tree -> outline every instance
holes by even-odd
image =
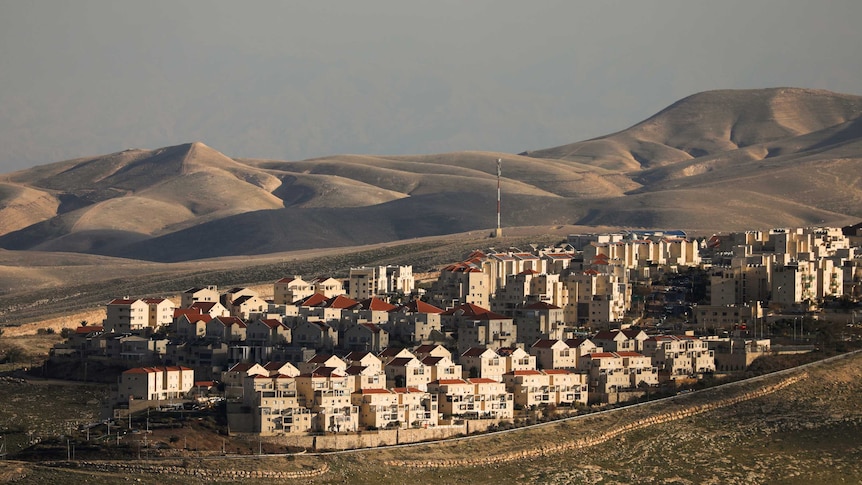
[[[5,351],[5,362],[9,363],[13,363],[18,362],[22,360],[25,354],[24,349],[18,346],[12,346],[8,347]]]

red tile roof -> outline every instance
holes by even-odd
[[[328,308],[341,309],[347,309],[355,306],[359,303],[357,301],[343,295],[338,295],[328,300],[323,306]]]
[[[467,384],[469,384],[468,382],[463,379],[439,379],[436,381],[434,381],[428,384],[446,385]]]
[[[454,315],[460,312],[464,315],[468,316],[475,316],[485,314],[491,311],[474,304],[466,303],[445,311],[441,315]]]
[[[541,371],[535,370],[516,370],[508,372],[505,375],[519,376],[534,375],[542,375]]]
[[[314,307],[321,306],[328,300],[326,296],[320,293],[316,293],[312,295],[303,299],[298,302],[300,306],[310,307]]]
[[[572,372],[568,370],[564,369],[546,369],[542,371],[543,373],[550,375],[559,375],[572,374]]]
[[[616,352],[616,354],[621,357],[644,357],[644,355],[637,352],[627,351],[620,351]]]
[[[467,380],[472,384],[486,384],[493,383],[498,384],[501,382],[496,380],[488,378],[471,378]]]
[[[426,393],[426,391],[422,391],[421,389],[414,387],[400,387],[396,388],[392,388],[392,391],[399,394],[410,393]]]
[[[363,310],[380,311],[390,312],[398,307],[373,296],[372,298],[365,299],[359,302],[359,308]]]
[[[394,392],[387,389],[371,388],[373,389],[360,389],[358,392],[364,395],[365,394],[394,394]]]
[[[435,314],[439,314],[444,312],[444,310],[420,300],[414,300],[406,304],[391,310],[394,312],[416,313]]]

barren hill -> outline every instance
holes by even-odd
[[[160,261],[172,261],[370,243],[491,228],[496,224],[496,159],[502,159],[503,226],[576,224],[716,230],[855,223],[862,217],[862,97],[803,89],[773,89],[705,92],[685,98],[631,128],[605,137],[517,155],[488,152],[464,152],[414,156],[341,155],[300,161],[232,159],[203,144],[194,143],[152,150],[128,150],[110,155],[65,161],[0,176],[0,248],[82,252]]]

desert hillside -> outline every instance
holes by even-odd
[[[859,222],[862,210],[862,97],[800,88],[701,92],[679,101],[631,128],[600,138],[518,155],[489,152],[465,152],[409,156],[339,155],[300,161],[231,158],[199,142],[151,150],[132,149],[112,154],[60,162],[0,176],[0,249],[64,251],[156,261],[174,261],[375,243],[493,228],[496,223],[496,159],[502,159],[503,227],[581,224],[697,230],[730,230]]]

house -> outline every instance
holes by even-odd
[[[503,359],[505,366],[505,371],[510,372],[516,370],[533,370],[537,369],[537,358],[534,356],[529,354],[523,349],[519,347],[512,347],[508,348],[502,348],[497,350],[497,354]]]
[[[428,392],[437,395],[439,410],[444,419],[450,418],[465,419],[511,419],[513,415],[513,395],[506,391],[505,385],[501,382],[485,378],[474,378],[472,379],[448,379],[431,381],[428,385]]]
[[[438,424],[439,419],[437,395],[412,387],[401,387],[392,389],[399,397],[399,404],[403,413],[402,421],[407,427],[416,428],[422,428],[433,427]]]
[[[395,310],[398,307],[376,297],[371,297],[359,301],[353,309],[355,313],[356,322],[361,323],[383,324],[389,322],[389,316],[391,311]]]
[[[396,339],[407,344],[412,344],[424,342],[430,339],[433,333],[440,333],[442,329],[440,316],[445,310],[419,300],[414,300],[390,311],[388,317],[388,323],[385,327],[390,334],[391,338]]]
[[[472,347],[481,346],[494,349],[515,345],[517,338],[516,328],[513,319],[472,304],[465,304],[443,312],[441,316],[445,329],[452,328],[458,333],[458,340],[457,344],[459,352],[463,352]]]
[[[537,370],[519,370],[508,372],[503,375],[503,383],[506,385],[506,389],[513,394],[513,400],[514,404],[523,408],[528,408],[534,406],[556,404],[554,400],[556,396],[551,392],[550,383],[550,376]]]
[[[386,389],[386,376],[382,368],[361,365],[357,363],[353,363],[346,368],[345,373],[351,380],[350,387],[352,393],[363,389]]]
[[[568,328],[565,321],[563,308],[540,300],[514,309],[515,318],[519,342],[530,343],[540,339],[563,339]]]
[[[668,375],[670,379],[685,378],[701,374],[715,372],[715,352],[709,349],[707,342],[694,337],[686,336],[658,335],[650,337],[643,342],[643,353],[651,359],[652,365]]]
[[[530,348],[530,354],[535,356],[539,369],[577,369],[579,356],[577,351],[573,349],[562,340],[555,340],[543,339],[535,342]]]
[[[430,380],[447,379],[459,378],[463,376],[462,366],[454,363],[448,356],[436,356],[430,355],[420,360],[423,365],[430,371]]]
[[[361,324],[351,325],[348,329],[343,332],[343,337],[339,339],[344,349],[352,351],[358,351],[365,350],[378,352],[386,348],[389,344],[388,333],[379,326],[374,324],[359,323]]]
[[[247,325],[240,319],[236,317],[231,317],[219,316],[206,323],[206,338],[215,341],[231,342],[242,341],[246,340],[246,335]]]
[[[208,286],[206,287],[197,287],[186,290],[181,295],[181,300],[180,307],[185,308],[192,307],[194,303],[202,302],[217,303],[221,299],[216,286]]]
[[[160,401],[174,399],[182,399],[193,387],[195,380],[195,374],[193,369],[180,366],[172,366],[168,367],[140,367],[129,369],[121,374],[118,389],[118,402],[125,402],[133,400]]]
[[[295,276],[291,278],[283,278],[277,281],[274,285],[273,300],[276,305],[292,305],[293,303],[306,298],[314,294],[314,287],[312,283],[304,281],[300,276]]]
[[[146,298],[141,300],[148,305],[148,325],[151,329],[156,330],[169,325],[173,323],[175,306],[173,302],[165,298]]]
[[[434,357],[445,357],[451,360],[452,356],[451,352],[443,346],[438,344],[427,344],[423,345],[420,345],[413,349],[413,354],[421,360],[427,357],[433,356]]]
[[[391,265],[382,266],[351,268],[349,272],[348,285],[349,297],[356,299],[362,299],[382,295],[397,294],[408,295],[414,290],[414,280],[411,266],[402,266]]]
[[[560,405],[581,405],[586,406],[588,403],[588,375],[584,373],[570,371],[563,369],[547,369],[542,372],[550,377],[549,387],[556,393],[556,402]]]
[[[188,308],[195,310],[199,313],[208,315],[213,318],[220,317],[226,317],[230,316],[230,311],[219,302],[215,301],[216,302],[193,302]]]
[[[299,399],[299,404],[309,408],[316,414],[312,418],[312,427],[314,431],[347,432],[356,432],[359,425],[359,408],[353,405],[351,399],[350,378],[331,367],[320,367],[312,372],[300,374],[296,378],[297,392]]]
[[[264,346],[265,345],[269,346],[290,343],[291,339],[291,330],[287,325],[280,321],[275,319],[256,319],[247,325],[246,332],[246,342],[250,345]]]
[[[506,371],[506,364],[505,359],[500,357],[494,350],[482,347],[474,347],[467,350],[460,355],[459,360],[463,370],[464,377],[469,378],[488,378],[500,381],[502,380],[502,376]]]
[[[602,347],[605,351],[614,352],[622,351],[637,352],[642,352],[642,343],[649,337],[641,330],[633,330],[628,329],[624,330],[600,331],[591,339],[597,346]]]
[[[247,377],[260,376],[269,376],[268,371],[261,365],[257,363],[237,363],[221,373],[221,380],[225,386],[225,398],[230,399],[238,399],[243,397],[244,381]]]
[[[243,403],[247,408],[251,408],[252,426],[251,432],[256,432],[263,436],[267,436],[287,434],[304,434],[313,430],[313,414],[311,410],[300,403],[297,379],[286,375],[277,374],[273,375],[252,375],[245,378],[243,382]]]
[[[384,366],[396,358],[415,358],[416,356],[409,350],[404,348],[392,347],[388,347],[380,352],[377,356],[381,361]]]
[[[341,281],[327,276],[323,276],[313,279],[311,282],[314,292],[322,294],[327,298],[333,298],[344,293],[343,285]]]
[[[142,300],[117,298],[112,300],[107,304],[106,317],[103,324],[106,331],[116,333],[128,333],[140,331],[149,326],[149,305]]]
[[[176,309],[174,315],[178,315],[173,326],[175,335],[181,339],[192,340],[206,337],[206,325],[212,318],[210,315],[197,313],[197,311],[192,309]]]
[[[564,405],[571,406],[577,404],[586,405],[588,401],[588,378],[586,374],[574,372],[562,369],[549,369],[544,371],[528,370],[513,371],[506,373],[503,377],[507,390],[513,394],[515,404],[524,408],[543,405]]]
[[[336,369],[336,372],[343,375],[347,367],[347,363],[339,357],[327,354],[318,354],[305,362],[299,363],[297,366],[300,372],[306,374],[314,372],[317,368],[326,367]]]
[[[335,328],[326,323],[318,322],[305,321],[296,326],[292,333],[292,345],[298,347],[307,347],[322,350],[331,351],[335,349],[338,343],[338,334]]]
[[[268,309],[269,303],[262,299],[256,295],[241,295],[232,300],[228,306],[229,311],[231,315],[243,319],[248,319],[256,315],[263,315]]]
[[[349,366],[357,365],[369,368],[373,370],[382,370],[383,364],[380,358],[376,354],[369,351],[355,351],[347,354],[343,359]]]
[[[373,389],[360,389],[351,395],[352,404],[359,409],[359,425],[368,428],[380,429],[389,428],[407,428],[407,422],[403,422],[402,418],[404,414],[399,403],[399,396],[393,390],[375,388]]]
[[[431,379],[431,370],[419,360],[412,356],[410,357],[401,357],[395,358],[385,364],[383,368],[386,378],[388,388],[401,387],[415,387],[423,390],[427,390],[427,384]]]

